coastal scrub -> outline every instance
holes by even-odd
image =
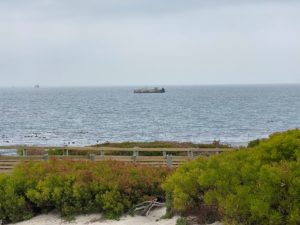
[[[51,211],[55,209],[59,211],[63,217],[71,219],[76,214],[80,214],[97,212],[102,213],[106,218],[113,219],[117,219],[124,213],[129,211],[134,205],[143,201],[155,198],[164,199],[164,194],[161,185],[170,171],[166,168],[140,166],[112,161],[100,162],[82,161],[60,160],[50,160],[47,162],[34,162],[22,163],[15,168],[12,175],[0,175],[0,220],[7,222],[15,222],[28,219],[37,214]]]
[[[187,163],[182,166],[172,175],[167,180],[163,185],[168,197],[168,201],[172,203],[168,205],[174,212],[185,213],[204,206],[217,208],[219,216],[229,224],[237,224],[254,225],[259,224],[280,225],[284,224],[295,225],[300,224],[300,133],[298,129],[285,132],[272,134],[268,139],[259,141],[253,148],[242,149],[234,152],[225,153],[207,158],[201,157],[194,161]]]

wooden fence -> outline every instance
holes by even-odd
[[[22,156],[18,155],[14,156],[0,155],[0,173],[10,173],[15,166],[21,162],[32,161],[46,161],[50,158],[64,159],[68,159],[76,161],[81,160],[85,161],[88,160],[95,161],[112,160],[139,164],[143,165],[160,166],[177,167],[184,162],[192,159],[200,155],[207,155],[218,154],[225,151],[231,151],[234,149],[212,148],[137,148],[139,147],[131,148],[96,147],[52,147],[20,146],[0,146],[0,149],[10,151],[14,151],[18,150]],[[61,150],[62,155],[49,155],[48,150]]]

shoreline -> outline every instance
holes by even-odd
[[[118,220],[107,220],[103,219],[101,214],[96,214],[80,215],[76,216],[74,220],[70,221],[63,220],[58,213],[53,213],[38,215],[29,220],[16,223],[13,225],[49,225],[55,224],[66,225],[84,225],[88,224],[97,225],[176,225],[176,220],[180,217],[176,216],[170,219],[160,219],[165,214],[166,208],[164,207],[162,208],[153,210],[148,216],[133,216],[127,215],[123,216]],[[10,224],[8,225],[12,225],[14,224]]]
[[[167,208],[163,207],[159,209],[155,209],[147,216],[140,216],[136,215],[134,216],[126,215],[122,216],[119,220],[107,220],[103,218],[101,214],[97,214],[77,215],[74,220],[69,221],[62,219],[58,213],[51,213],[38,215],[28,220],[20,222],[7,224],[8,225],[54,225],[52,224],[59,225],[89,225],[87,224],[94,225],[176,225],[177,220],[181,217],[176,215],[169,219],[164,219],[160,218],[165,215],[166,209]],[[209,225],[223,225],[223,222],[215,222]]]

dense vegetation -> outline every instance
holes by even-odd
[[[12,175],[0,175],[0,220],[8,222],[14,222],[31,218],[32,216],[42,212],[46,212],[55,209],[59,211],[64,217],[69,218],[78,213],[102,212],[106,218],[118,218],[125,212],[129,211],[133,205],[152,198],[157,197],[164,198],[164,192],[162,191],[161,184],[165,179],[169,172],[166,168],[144,167],[132,165],[111,161],[103,162],[56,160],[51,160],[48,162],[34,162],[21,164],[15,168]]]
[[[261,225],[259,224],[281,225],[285,224],[294,225],[300,225],[300,130],[293,130],[285,132],[272,134],[269,139],[252,142],[253,147],[229,153],[225,153],[207,158],[202,157],[190,163],[187,163],[179,168],[174,174],[169,177],[163,186],[166,192],[168,200],[168,212],[178,212],[183,213],[200,207],[204,205],[209,206],[216,206],[218,214],[216,217],[221,216],[224,221],[230,224]]]
[[[218,141],[214,141],[213,143],[209,144],[198,144],[190,142],[183,142],[163,141],[154,141],[152,142],[128,142],[114,143],[106,142],[102,144],[98,144],[93,146],[96,147],[108,147],[127,148],[132,148],[136,147],[145,148],[217,148],[215,147],[223,148],[227,148],[231,146],[224,144],[222,144]]]
[[[286,132],[273,134],[267,139],[251,141],[246,148],[209,157],[201,157],[178,168],[175,173],[166,178],[171,172],[164,168],[157,168],[143,167],[115,162],[74,162],[66,160],[51,160],[47,162],[24,163],[18,166],[11,176],[5,175],[0,175],[0,219],[13,222],[30,218],[36,214],[55,209],[59,210],[64,217],[71,217],[75,214],[80,213],[101,212],[108,218],[117,218],[125,212],[129,211],[133,205],[150,198],[167,196],[167,216],[177,212],[183,215],[194,212],[208,222],[212,222],[216,219],[220,219],[229,224],[254,225],[266,224],[275,225],[300,225],[300,130],[292,130]],[[182,143],[159,142],[140,144],[130,142],[126,143],[114,144],[107,143],[100,146],[129,148],[134,147],[193,147]],[[187,220],[181,218],[177,224],[186,224]]]

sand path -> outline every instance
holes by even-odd
[[[160,219],[165,213],[166,208],[163,208],[152,211],[149,216],[145,217],[141,216],[126,216],[122,217],[119,221],[109,220],[104,220],[101,216],[101,214],[94,214],[81,216],[77,216],[74,221],[69,222],[62,220],[58,214],[50,213],[37,216],[29,220],[17,223],[15,224],[18,225],[74,225],[175,225],[178,217],[175,217],[171,219]]]

